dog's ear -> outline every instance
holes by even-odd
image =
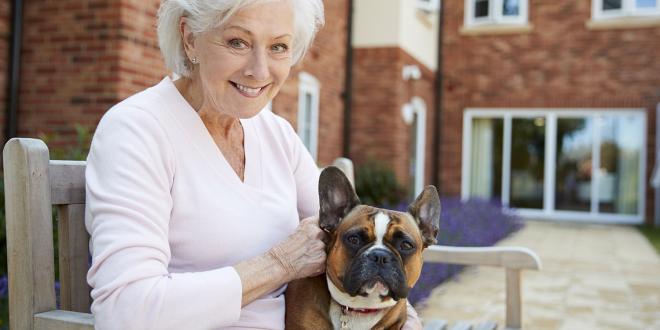
[[[435,187],[429,184],[424,190],[408,208],[408,211],[413,217],[417,223],[420,229],[424,243],[424,248],[437,242],[436,238],[439,228],[439,218],[441,209],[439,196]]]
[[[356,206],[361,203],[351,184],[342,171],[338,168],[330,165],[321,172],[319,180],[319,193],[320,205],[319,224],[322,229],[327,232],[333,232],[341,220]]]

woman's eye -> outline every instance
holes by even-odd
[[[414,247],[411,242],[403,241],[400,246],[402,250],[410,250],[414,248]]]
[[[232,39],[227,43],[233,48],[239,49],[243,49],[247,48],[247,44],[243,40],[237,39]]]
[[[358,245],[360,242],[360,240],[358,236],[356,235],[352,235],[347,238],[347,240],[348,242],[354,245]]]
[[[276,44],[271,47],[272,51],[273,51],[276,53],[285,53],[290,48],[285,44]]]

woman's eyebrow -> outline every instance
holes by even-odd
[[[230,25],[225,28],[225,30],[233,29],[237,29],[242,31],[247,34],[251,36],[254,34],[249,30],[243,27],[236,25]],[[274,37],[273,39],[278,39],[286,37],[292,37],[292,34],[288,33],[286,33],[279,36]]]
[[[225,28],[226,30],[231,29],[237,29],[242,31],[250,35],[254,34],[251,31],[240,26],[234,25],[232,25]]]

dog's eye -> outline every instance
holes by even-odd
[[[410,250],[414,248],[414,245],[411,243],[407,241],[403,241],[400,246],[401,249],[405,251]]]
[[[350,244],[357,245],[360,243],[360,239],[358,235],[351,235],[347,237],[347,240]]]

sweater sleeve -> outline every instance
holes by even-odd
[[[299,218],[302,219],[312,216],[317,216],[319,212],[318,182],[320,171],[316,163],[298,135],[288,121],[280,117],[277,117],[281,125],[285,128],[286,136],[290,149],[290,160],[296,185],[297,203]]]
[[[294,174],[296,182],[298,211],[300,220],[310,216],[318,216],[320,206],[319,202],[318,183],[320,173],[319,169],[309,153],[297,136],[295,145],[298,150],[297,165]]]
[[[86,226],[91,236],[92,264],[88,274],[88,282],[92,288],[92,307],[97,329],[207,329],[230,325],[239,319],[241,306],[242,288],[239,276],[233,267],[190,273],[169,273],[168,268],[171,256],[168,240],[170,214],[175,202],[170,193],[175,171],[174,153],[163,128],[152,114],[138,108],[123,106],[112,109],[104,116],[95,133],[88,158],[86,171],[87,207]]]

